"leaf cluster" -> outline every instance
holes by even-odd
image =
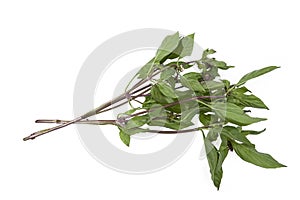
[[[215,59],[212,55],[217,52],[212,49],[206,49],[198,60],[186,61],[193,52],[194,40],[194,33],[183,37],[177,32],[168,36],[163,40],[154,57],[141,68],[136,75],[138,82],[131,87],[131,81],[123,94],[103,104],[81,116],[69,121],[65,120],[37,120],[36,123],[57,123],[61,125],[35,132],[22,140],[24,141],[32,139],[75,123],[97,125],[113,125],[118,128],[121,141],[129,147],[131,135],[146,132],[169,134],[181,134],[189,132],[202,132],[203,139],[212,181],[219,190],[223,174],[222,166],[229,152],[234,151],[242,160],[264,168],[278,168],[284,166],[268,154],[257,151],[256,146],[249,140],[248,136],[261,134],[265,130],[251,130],[246,126],[266,120],[266,118],[249,115],[253,109],[269,109],[263,101],[249,90],[245,85],[249,81],[274,70],[279,67],[271,66],[253,71],[245,75],[236,83],[232,83],[220,76],[219,72],[233,68],[225,62]],[[132,108],[121,114],[114,120],[87,120],[90,117],[113,109],[128,103]]]
[[[265,131],[247,130],[246,126],[266,120],[266,118],[256,117],[249,115],[252,108],[261,109],[269,109],[263,101],[252,93],[245,85],[250,80],[272,71],[278,68],[277,66],[271,66],[250,72],[242,77],[237,83],[233,84],[229,81],[221,78],[219,72],[221,70],[227,70],[234,67],[224,62],[211,57],[216,51],[212,49],[206,49],[203,53],[200,59],[188,62],[183,59],[191,55],[194,43],[194,34],[182,37],[177,33],[167,36],[162,42],[155,55],[146,65],[141,68],[137,75],[140,80],[147,80],[151,82],[151,86],[148,93],[143,96],[140,106],[134,107],[126,113],[125,123],[118,125],[120,132],[120,138],[128,147],[130,143],[130,136],[142,132],[149,132],[155,127],[161,127],[175,130],[170,132],[179,133],[183,130],[193,127],[191,130],[198,130],[202,133],[212,180],[215,186],[219,189],[223,173],[222,165],[227,156],[229,151],[234,151],[242,160],[264,168],[272,168],[285,167],[271,156],[257,151],[255,145],[248,140],[248,135],[257,135]],[[203,126],[195,128],[195,121]],[[221,145],[216,145],[217,140],[221,141]]]

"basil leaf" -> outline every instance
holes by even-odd
[[[213,179],[214,184],[217,188],[219,190],[223,174],[223,172],[222,165],[228,154],[228,150],[229,150],[227,146],[227,141],[222,139],[222,142],[219,148],[219,156],[217,164],[215,169],[214,176],[214,181]]]
[[[183,76],[188,79],[192,79],[199,80],[201,78],[201,74],[196,72],[190,72],[183,75]]]
[[[190,35],[183,37],[180,41],[177,47],[171,54],[167,56],[169,58],[167,59],[181,58],[185,57],[186,56],[190,56],[193,50],[194,42],[194,34],[190,34]]]
[[[200,111],[199,117],[199,121],[205,126],[207,126],[211,124],[212,122],[212,116],[214,115],[210,114],[205,114],[201,112]]]
[[[130,143],[130,135],[129,135],[124,132],[119,128],[120,131],[119,134],[121,140],[125,145],[129,147]]]
[[[247,81],[262,75],[267,73],[280,67],[274,66],[269,66],[271,67],[267,67],[257,70],[253,71],[243,76],[236,85],[237,86],[243,85],[243,84],[247,82]]]
[[[147,78],[154,70],[155,62],[154,64],[155,58],[152,59],[141,68],[138,73],[138,78],[143,79]]]
[[[219,190],[220,185],[223,173],[222,166],[223,163],[228,154],[227,141],[223,141],[222,139],[222,142],[218,151],[214,145],[203,135],[205,147],[208,163],[210,168],[211,178],[214,184],[217,188]]]
[[[243,130],[240,132],[244,135],[257,135],[264,132],[266,129],[267,128],[264,129],[260,131],[247,130]]]
[[[166,128],[169,128],[175,130],[181,130],[183,129],[191,126],[194,125],[192,122],[184,122],[177,120],[172,120],[172,122],[167,122],[165,125]]]
[[[217,140],[218,137],[221,132],[222,128],[219,126],[215,126],[211,128],[210,128],[206,138],[212,142]]]
[[[260,108],[269,110],[269,109],[264,103],[261,99],[254,95],[240,95],[243,97],[238,97],[240,101],[243,105],[247,107]]]
[[[194,107],[194,108],[188,110],[182,111],[181,118],[181,122],[183,122],[187,123],[191,122],[195,115],[199,113],[199,109],[198,107]]]
[[[205,92],[205,89],[204,88],[197,79],[189,78],[191,79],[186,78],[184,74],[183,76],[180,77],[180,81],[182,85],[194,91],[199,92]]]
[[[150,120],[160,117],[160,118],[163,117],[167,117],[167,114],[163,106],[159,104],[153,104],[149,110],[149,114]]]
[[[147,123],[149,120],[149,116],[147,115],[144,115],[140,116],[136,116],[132,118],[129,120],[128,121],[125,126],[124,128],[126,129],[130,129],[140,127]]]
[[[140,133],[146,132],[149,130],[147,129],[142,128],[136,127],[138,128],[126,129],[121,128],[123,132],[130,136],[135,134]]]
[[[209,166],[211,175],[211,178],[215,184],[215,172],[218,162],[219,157],[218,152],[215,146],[207,139],[206,139],[203,134],[205,149]],[[219,176],[218,179],[220,179]]]
[[[175,98],[177,98],[177,96],[173,88],[172,88],[167,84],[163,82],[160,82],[155,85],[157,85],[159,89],[162,94],[168,97]]]
[[[172,68],[167,68],[169,69],[166,69],[162,71],[160,76],[160,80],[167,80],[168,79],[175,74],[176,71]]]
[[[233,102],[236,104],[238,104],[245,107],[251,107],[256,108],[269,109],[264,103],[261,99],[254,95],[253,94],[249,95],[243,94],[248,91],[249,91],[247,88],[243,87],[242,88],[238,88],[233,90],[231,94],[228,96],[228,100],[229,102]]]
[[[204,82],[205,88],[209,89],[207,90],[212,90],[225,88],[225,86],[223,82],[215,81],[206,81]]]
[[[243,94],[247,92],[252,92],[249,90],[244,86],[242,87],[236,88],[230,93],[239,94]]]
[[[230,85],[230,81],[226,80],[222,80],[223,83],[227,91],[229,89]]]
[[[137,110],[142,109],[140,108],[133,108],[129,110],[124,113],[124,114],[129,115],[130,115],[136,111]]]
[[[175,130],[180,130],[188,127],[194,125],[192,122],[182,122],[179,120],[174,120],[176,119],[170,120],[166,118],[164,119],[154,119],[148,122],[148,125],[151,126],[160,126]]]
[[[231,126],[226,126],[224,127],[223,128],[221,134],[226,137],[232,140],[241,142],[248,145],[253,146],[253,144],[247,139],[245,135],[241,133],[241,132],[238,128]]]
[[[179,32],[176,32],[175,34],[167,36],[162,42],[156,53],[155,59],[155,63],[158,63],[175,50],[179,43],[180,38],[179,37]]]
[[[255,148],[244,144],[238,144],[234,142],[232,144],[235,151],[238,156],[245,161],[264,168],[272,168],[287,167],[274,159],[271,155],[263,153],[258,152]]]
[[[157,103],[161,104],[165,104],[173,102],[173,100],[171,98],[167,97],[161,93],[160,89],[158,88],[157,84],[156,84],[152,86],[150,93],[152,97],[156,102]]]
[[[252,124],[258,122],[266,120],[266,118],[258,118],[250,117],[249,115],[245,114],[243,110],[238,106],[232,103],[217,102],[212,104],[212,108],[218,115],[220,117],[227,120],[227,121],[237,125],[244,126]]]
[[[183,63],[184,62],[179,62],[181,67],[185,69],[188,69],[193,66],[193,64]]]
[[[235,66],[228,66],[224,61],[220,61],[216,60],[213,58],[211,59],[206,59],[205,62],[206,63],[210,65],[214,66],[220,69],[226,70],[230,68],[232,68]]]
[[[182,50],[179,55],[181,55],[178,57],[182,58],[186,56],[190,56],[192,53],[194,45],[194,34],[195,33],[191,34],[185,37],[181,40],[182,48],[183,46]]]
[[[146,96],[142,106],[142,108],[146,109],[150,109],[153,105],[157,103],[152,97],[153,96],[148,95],[150,96]],[[152,92],[152,89],[151,90],[151,91],[153,94],[154,92]]]
[[[212,49],[207,49],[205,50],[204,50],[202,55],[202,59],[206,59],[208,55],[216,53],[216,51]]]

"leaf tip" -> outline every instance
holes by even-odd
[[[194,38],[195,34],[196,33],[193,33],[189,35],[191,38]]]

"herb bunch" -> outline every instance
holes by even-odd
[[[266,118],[253,117],[248,114],[251,108],[268,109],[262,100],[256,96],[244,85],[248,81],[278,68],[277,66],[271,66],[250,72],[242,77],[237,83],[233,84],[228,80],[222,79],[219,74],[219,70],[226,70],[233,67],[210,56],[216,52],[212,48],[204,51],[200,59],[186,62],[183,58],[191,55],[194,44],[194,34],[182,37],[177,33],[167,36],[162,42],[156,53],[155,57],[142,67],[134,78],[139,79],[136,84],[129,83],[124,93],[79,117],[72,120],[36,120],[36,123],[58,123],[58,126],[36,132],[22,139],[26,141],[75,123],[95,125],[115,125],[119,131],[120,138],[125,145],[130,146],[130,135],[146,132],[165,134],[181,134],[191,132],[200,132],[203,138],[212,180],[215,186],[219,189],[223,173],[222,165],[229,151],[234,151],[242,160],[264,168],[273,168],[286,167],[271,156],[257,151],[254,144],[249,141],[247,135],[257,135],[267,130],[248,130],[245,126],[266,120]],[[88,120],[89,117],[103,113],[128,103],[131,107],[128,111],[119,114],[117,118],[112,120]],[[160,130],[156,127],[166,128],[168,130]],[[195,118],[200,125],[196,125]]]

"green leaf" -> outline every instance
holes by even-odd
[[[183,76],[188,79],[191,79],[198,80],[202,77],[200,73],[194,72],[190,72],[183,75]]]
[[[219,156],[217,164],[215,169],[214,176],[214,181],[213,179],[214,184],[217,188],[219,190],[223,174],[223,172],[222,165],[228,154],[228,152],[227,141],[222,140],[222,142],[219,149]]]
[[[155,63],[155,58],[153,58],[147,63],[139,70],[138,75],[139,75],[138,78],[143,79],[147,78],[150,74],[151,75],[154,70],[155,65],[154,61]]]
[[[129,129],[140,127],[147,123],[149,120],[149,116],[147,115],[143,115],[141,116],[136,116],[132,118],[129,120],[128,121],[125,126],[124,128]]]
[[[149,108],[149,114],[150,120],[154,119],[159,117],[159,118],[163,117],[167,117],[167,114],[165,109],[162,105],[158,104],[154,104],[150,107],[152,108]]]
[[[223,83],[227,91],[229,89],[230,85],[230,81],[226,80],[222,80]]]
[[[158,88],[157,84],[156,84],[152,86],[151,91],[150,93],[152,97],[156,102],[157,103],[161,104],[165,104],[173,102],[173,100],[171,98],[167,97],[161,93],[160,89]]]
[[[205,81],[204,84],[205,88],[207,88],[209,90],[221,89],[224,88],[225,90],[225,86],[223,82],[217,81]]]
[[[153,120],[149,121],[148,125],[151,126],[160,126],[168,128],[175,130],[180,130],[188,127],[194,125],[192,122],[182,122],[179,120],[174,119],[172,120],[166,118],[164,119]]]
[[[151,95],[150,95],[145,97],[145,99],[143,103],[142,108],[146,109],[150,109],[153,105],[157,103],[152,97],[152,93],[156,93],[154,92],[152,92],[153,87],[151,90],[151,94]]]
[[[176,70],[175,72],[175,69],[171,68],[167,68],[169,69],[166,69],[162,71],[160,76],[160,80],[167,80],[168,79],[175,74]]]
[[[156,84],[158,87],[161,93],[166,96],[172,98],[177,98],[177,96],[173,88],[172,88],[167,84],[164,82],[160,82]]]
[[[129,115],[133,114],[135,111],[140,109],[142,108],[133,108],[129,110],[124,113],[124,114]]]
[[[215,186],[216,186],[218,190],[220,186],[223,173],[222,166],[223,163],[228,154],[227,141],[222,141],[222,142],[218,151],[214,145],[203,135],[205,147],[208,163],[210,168],[211,178]]]
[[[235,88],[234,91],[233,89],[231,93],[238,94],[243,94],[247,92],[251,92],[252,91],[248,90],[248,87],[247,89],[244,85],[243,87]]]
[[[130,129],[126,129],[121,127],[118,128],[121,129],[123,132],[124,133],[130,136],[138,133],[146,132],[150,129],[138,128],[140,127]]]
[[[178,62],[181,63],[180,66],[185,69],[187,69],[193,66],[193,64],[183,63],[185,62]]]
[[[242,144],[238,144],[234,142],[232,144],[235,151],[239,157],[245,161],[264,168],[272,168],[287,167],[274,159],[271,155],[263,153],[258,152],[255,148],[247,145]]]
[[[199,117],[200,122],[205,126],[207,126],[211,124],[212,122],[212,116],[214,115],[210,114],[207,114],[200,112]]]
[[[193,119],[195,115],[199,113],[199,107],[195,107],[193,108],[192,108],[188,110],[182,111],[181,118],[181,122],[189,123]]]
[[[262,75],[274,70],[280,67],[274,66],[269,66],[271,67],[267,67],[257,70],[253,71],[243,76],[236,85],[237,86],[243,85],[243,84],[247,82],[247,81]]]
[[[175,78],[173,76],[168,79],[165,81],[173,88],[175,88],[176,82]]]
[[[175,34],[167,36],[162,42],[156,53],[155,59],[155,63],[158,63],[175,50],[178,45],[180,40],[179,36],[179,32],[176,32]]]
[[[183,122],[179,120],[172,120],[172,122],[167,122],[165,125],[166,128],[169,128],[175,130],[181,130],[183,129],[191,126],[194,125],[192,122]]]
[[[260,131],[247,130],[243,130],[240,132],[244,135],[257,135],[263,133],[266,129],[267,128],[264,129]]]
[[[184,37],[180,39],[179,43],[175,50],[169,55],[167,57],[168,59],[181,58],[182,58],[186,56],[190,56],[193,50],[194,40],[194,34],[190,34],[190,35]]]
[[[204,88],[197,79],[189,78],[191,79],[186,78],[184,74],[183,76],[180,77],[180,81],[182,85],[194,91],[199,92],[205,92],[205,89]]]
[[[210,128],[206,138],[211,141],[211,142],[216,141],[219,136],[219,133],[220,135],[222,129],[221,126],[212,126],[214,127]]]
[[[216,53],[216,51],[212,49],[207,49],[205,50],[204,50],[202,55],[202,59],[206,59],[208,55]]]
[[[234,124],[241,125],[239,126],[244,126],[252,124],[258,122],[266,120],[266,118],[258,118],[250,117],[249,115],[245,114],[243,110],[238,106],[234,104],[230,103],[218,102],[212,104],[212,108],[218,115],[220,117]]]
[[[185,37],[181,40],[181,45],[182,43],[183,48],[181,52],[179,57],[182,58],[186,56],[190,56],[192,54],[194,43],[194,34],[195,33],[191,34]]]
[[[245,135],[241,133],[241,132],[238,128],[231,126],[227,126],[223,127],[221,134],[232,140],[241,142],[248,145],[253,146],[253,144],[247,139]]]
[[[241,88],[237,88],[232,91],[229,95],[228,97],[228,101],[231,102],[235,103],[244,107],[250,107],[257,108],[268,109],[268,108],[261,99],[254,95],[253,94],[249,95],[243,94],[248,91],[249,91],[247,88],[243,87]]]
[[[130,143],[130,135],[129,135],[124,132],[119,128],[120,131],[119,134],[121,140],[125,145],[129,147]]]
[[[203,134],[205,149],[209,166],[211,175],[211,178],[215,184],[215,172],[218,162],[219,157],[218,152],[215,146],[207,139],[206,139]]]
[[[206,58],[205,63],[209,63],[208,64],[216,67],[220,69],[226,70],[230,68],[232,68],[235,66],[228,66],[224,61],[220,61],[216,60],[213,58],[211,59],[207,59]]]
[[[237,97],[240,101],[243,106],[248,107],[259,108],[266,109],[270,110],[269,109],[264,103],[261,99],[254,95],[241,95]]]

